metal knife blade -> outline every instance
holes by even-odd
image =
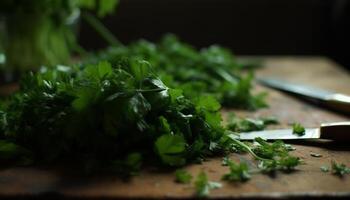
[[[291,83],[285,82],[287,81],[271,78],[258,78],[258,81],[262,84],[269,87],[273,88],[293,94],[299,95],[305,99],[318,104],[345,114],[350,114],[350,96],[348,95],[338,93],[308,86],[300,84]]]
[[[309,128],[305,129],[305,134],[301,136],[294,134],[292,129],[283,129],[271,130],[257,131],[241,133],[237,136],[239,140],[253,140],[258,137],[268,140],[281,140],[304,139],[327,139],[341,141],[350,141],[350,121],[344,121],[346,122],[341,122],[325,123],[321,124],[319,128]]]
[[[323,100],[327,100],[330,96],[336,94],[333,92],[329,91],[300,84],[285,82],[287,81],[273,78],[258,78],[258,81],[262,84],[266,86],[284,91],[301,95],[307,97],[316,98],[314,99]]]
[[[260,137],[266,140],[283,140],[302,139],[319,139],[320,137],[320,132],[319,128],[311,128],[305,130],[305,134],[301,136],[294,134],[292,129],[283,129],[273,130],[257,131],[242,133],[239,135],[239,139],[242,140],[253,140],[258,137]]]

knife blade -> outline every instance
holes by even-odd
[[[271,130],[257,131],[241,133],[239,135],[239,140],[253,140],[258,137],[268,140],[281,140],[304,139],[320,139],[343,140],[350,140],[350,122],[336,122],[334,123],[327,123],[323,124],[318,128],[309,128],[305,129],[305,134],[300,136],[293,133],[293,129],[283,129]]]
[[[350,96],[343,94],[334,92],[313,87],[305,85],[294,83],[287,82],[284,80],[266,77],[264,78],[258,78],[258,82],[268,87],[276,89],[293,94],[297,95],[312,102],[317,103],[346,114],[350,114]]]

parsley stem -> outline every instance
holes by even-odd
[[[158,92],[166,90],[167,89],[162,88],[158,88],[156,89],[146,89],[148,90],[141,89],[137,89],[134,91],[143,93],[150,92]]]
[[[271,160],[269,159],[263,158],[255,154],[254,152],[249,146],[242,142],[234,138],[230,137],[232,140],[232,142],[236,143],[236,144],[241,146],[245,149],[254,157],[258,160],[267,161]]]
[[[122,45],[120,41],[112,34],[110,30],[109,30],[104,26],[100,20],[99,20],[94,16],[86,12],[82,12],[82,16],[85,21],[92,27],[96,30],[95,31],[99,33],[101,37],[111,45],[114,46],[120,46]]]

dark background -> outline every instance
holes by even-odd
[[[199,48],[215,43],[231,48],[237,55],[323,55],[331,57],[344,66],[350,68],[350,44],[349,40],[350,10],[350,0],[122,0],[115,15],[106,17],[103,22],[117,37],[121,42],[126,43],[141,38],[145,38],[152,41],[156,41],[165,33],[175,33],[183,40],[190,43]],[[80,42],[88,49],[97,49],[106,46],[104,42],[88,25],[83,22],[80,32]]]

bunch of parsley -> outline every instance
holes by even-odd
[[[159,43],[154,43],[144,40],[137,41],[128,45],[120,45],[98,53],[96,56],[85,61],[95,63],[102,59],[110,61],[112,63],[117,63],[126,58],[135,58],[147,60],[154,66],[156,72],[165,83],[171,87],[182,89],[185,96],[195,100],[198,96],[207,95],[212,95],[224,106],[248,109],[252,110],[266,106],[264,99],[265,94],[261,93],[256,95],[252,95],[252,83],[253,77],[252,73],[247,73],[247,75],[243,75],[244,65],[240,64],[228,49],[215,45],[199,50],[197,50],[188,44],[181,41],[173,35],[165,35]]]
[[[226,146],[221,141],[226,132],[221,125],[220,105],[213,97],[204,95],[193,101],[183,96],[182,90],[169,88],[154,74],[148,62],[141,60],[129,60],[113,66],[108,62],[71,67],[58,66],[54,69],[43,68],[38,74],[30,74],[22,79],[20,91],[1,105],[0,118],[0,161],[9,163],[16,162],[20,164],[41,163],[48,164],[62,160],[80,161],[88,169],[108,168],[123,173],[130,173],[140,167],[142,161],[169,166],[180,166],[196,160],[200,160],[217,152],[225,150]]]

